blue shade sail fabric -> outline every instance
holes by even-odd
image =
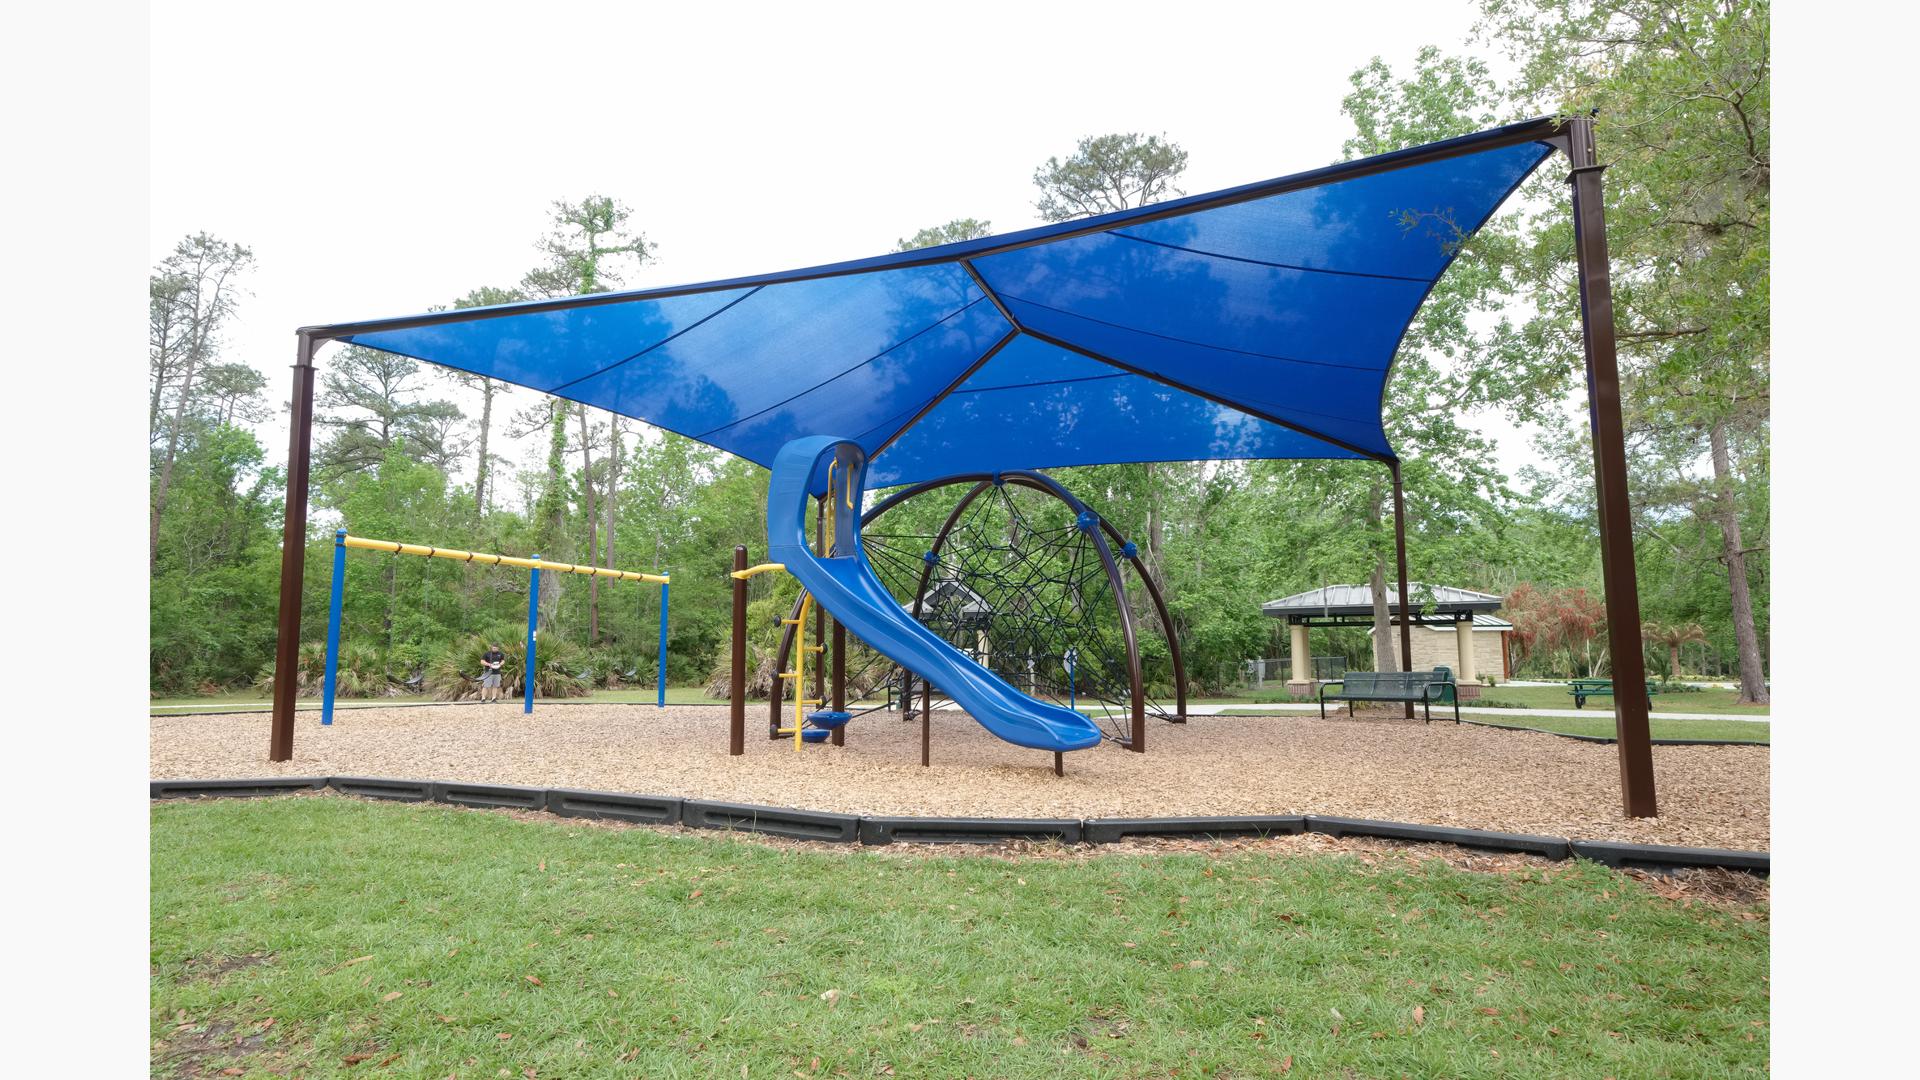
[[[766,466],[794,438],[827,435],[854,440],[869,457],[871,487],[910,483],[959,472],[1143,461],[1394,456],[1380,419],[1384,389],[1401,336],[1459,247],[1554,149],[1540,121],[1540,138],[1498,138],[1527,125],[1484,133],[1486,145],[1421,156],[1423,148],[1266,183],[1033,230],[843,264],[681,288],[597,296],[581,306],[521,305],[460,311],[423,326],[421,318],[317,328],[324,335],[519,384],[673,430]]]

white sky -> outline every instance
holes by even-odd
[[[486,285],[512,286],[536,262],[551,201],[605,193],[627,204],[660,256],[625,287],[693,282],[879,254],[919,228],[966,216],[989,219],[998,233],[1034,225],[1032,170],[1049,156],[1068,154],[1079,137],[1113,131],[1164,133],[1190,151],[1189,194],[1333,163],[1352,127],[1338,110],[1351,72],[1377,54],[1401,71],[1423,43],[1459,50],[1474,18],[1469,2],[1270,4],[864,4],[590,5],[335,3],[320,9],[256,3],[159,3],[152,9],[150,249],[156,261],[184,234],[201,229],[253,247],[259,262],[226,355],[266,371],[275,401],[282,400],[298,325],[413,313]],[[1508,474],[1534,458],[1523,437],[1503,420],[1483,418]],[[285,444],[281,421],[269,452]]]

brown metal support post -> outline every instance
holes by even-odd
[[[931,682],[922,679],[922,698],[921,763],[923,767],[930,767],[931,713]]]
[[[285,489],[285,511],[269,759],[275,762],[291,760],[293,753],[294,728],[306,534],[311,447],[314,370],[313,364],[314,340],[303,333],[298,336],[290,409],[290,440]]]
[[[747,607],[747,579],[735,576],[731,581],[732,591],[731,663],[730,680],[729,756],[744,755],[744,740],[746,697]],[[748,568],[748,554],[746,546],[735,546],[733,554],[733,570],[742,572]]]
[[[836,712],[846,711],[846,659],[847,637],[845,627],[837,619],[833,621],[832,638],[832,696],[831,709]],[[845,723],[833,728],[830,743],[835,746],[845,746]]]
[[[1412,672],[1411,641],[1411,617],[1410,588],[1406,540],[1405,509],[1401,467],[1397,459],[1388,463],[1391,472],[1394,513],[1400,625],[1400,651],[1403,672]],[[1414,707],[1410,701],[1404,704],[1404,718],[1411,720],[1414,716]]]
[[[1620,392],[1605,224],[1601,165],[1597,162],[1591,117],[1573,117],[1567,124],[1575,245],[1585,349],[1599,527],[1616,718],[1616,734],[1624,810],[1628,817],[1658,816],[1650,738],[1649,702],[1644,692],[1645,677]]]

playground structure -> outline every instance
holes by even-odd
[[[369,550],[470,564],[512,567],[529,570],[527,631],[525,645],[523,713],[534,712],[535,682],[533,674],[537,669],[538,614],[541,571],[653,583],[661,586],[656,707],[665,708],[665,674],[667,654],[670,576],[540,560],[538,554],[526,558],[355,537],[339,529],[335,535],[326,645],[321,724],[328,727],[333,723],[346,574],[346,556],[349,549]]]
[[[316,345],[339,340],[474,372],[662,426],[769,467],[768,557],[799,579],[811,599],[868,646],[938,687],[1001,740],[1060,753],[1098,745],[1103,731],[1080,712],[1028,695],[914,618],[876,577],[860,546],[860,491],[963,474],[1141,461],[1320,458],[1376,461],[1390,473],[1403,660],[1410,660],[1408,565],[1401,466],[1378,414],[1404,331],[1462,246],[1517,188],[1557,153],[1568,158],[1596,472],[1602,564],[1616,677],[1632,685],[1644,678],[1600,174],[1590,117],[1543,118],[1262,182],[1039,228],[840,264],[665,289],[600,294],[302,328],[295,365],[271,760],[292,757],[294,668],[297,658]],[[1646,703],[1629,694],[1616,711],[1622,803],[1629,817],[1657,814]],[[842,505],[816,547],[806,541],[808,501]],[[1403,224],[1433,215],[1454,227],[1446,237]],[[1144,750],[1144,725],[1133,724],[1130,748]],[[1128,708],[1145,708],[1134,686]]]
[[[1167,608],[1134,543],[1052,477],[1028,471],[947,476],[898,490],[860,515],[859,548],[893,598],[933,634],[1029,697],[1093,713],[1109,742],[1144,752],[1146,718],[1186,722],[1185,667]],[[919,709],[913,707],[915,676],[880,652],[850,641],[844,624],[835,619],[829,636],[825,614],[804,590],[785,617],[775,657],[776,687],[768,702],[769,739],[789,736],[844,745],[846,722],[863,714],[900,705],[906,719],[921,721],[921,765],[930,765],[934,683],[918,678]],[[1140,641],[1122,563],[1132,568],[1165,635],[1172,675],[1171,706],[1155,701],[1146,688]],[[891,510],[953,488],[962,492],[931,534],[903,521],[891,532],[875,526]],[[747,566],[744,546],[736,552],[734,669],[745,671],[745,582],[784,564]],[[843,492],[839,502],[816,501],[814,552],[822,555],[830,504],[835,518],[850,505]],[[883,702],[849,713],[848,688],[871,695],[876,686],[887,686]],[[743,731],[746,705],[743,680],[733,680],[732,727]],[[794,687],[793,723],[784,723],[787,688]],[[729,753],[744,753],[744,739],[729,735]],[[807,691],[808,656],[820,656]],[[807,714],[805,705],[831,705]]]

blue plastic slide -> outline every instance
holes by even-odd
[[[831,615],[868,646],[937,686],[996,737],[1021,746],[1050,751],[1071,751],[1094,747],[1101,739],[1100,729],[1083,714],[1026,696],[918,623],[875,577],[860,546],[859,523],[865,456],[857,444],[833,437],[817,436],[791,440],[779,451],[773,465],[767,507],[770,559],[783,564]],[[830,472],[836,504],[833,557],[820,557],[809,545],[809,499],[827,492]]]

